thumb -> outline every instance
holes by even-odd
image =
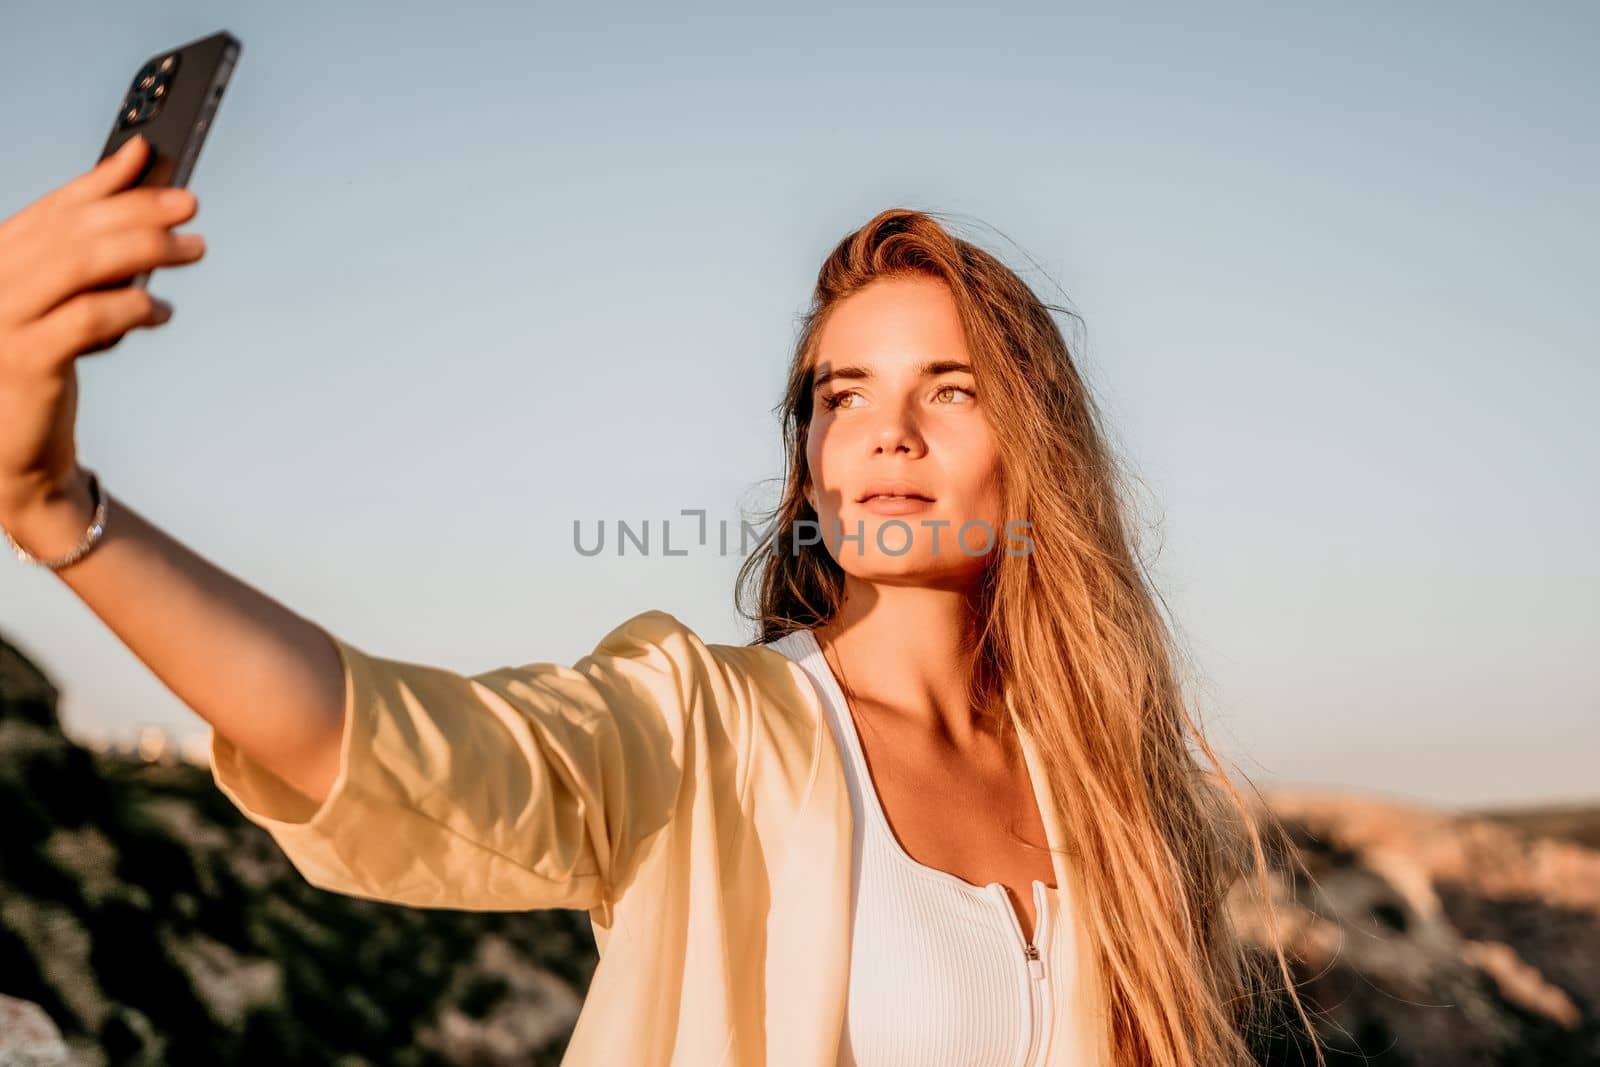
[[[100,161],[91,169],[82,173],[56,189],[51,196],[58,204],[79,203],[108,196],[132,183],[139,175],[152,149],[142,134],[137,133],[115,151]]]

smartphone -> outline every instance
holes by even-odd
[[[138,68],[118,109],[116,120],[99,158],[104,159],[136,135],[142,135],[151,147],[146,165],[130,188],[142,186],[186,186],[242,49],[241,41],[224,30],[151,56]],[[102,288],[146,287],[151,272],[147,271]]]

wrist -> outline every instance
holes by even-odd
[[[43,559],[53,559],[68,551],[81,539],[95,512],[95,503],[87,472],[76,465],[65,481],[36,492],[22,502],[0,512],[0,524],[12,539],[34,556]],[[0,548],[8,547],[0,541]]]

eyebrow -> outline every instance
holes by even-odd
[[[875,377],[870,368],[857,365],[842,365],[815,374],[812,384],[813,392],[834,379],[869,380]],[[928,361],[917,365],[916,372],[921,377],[934,377],[948,373],[964,372],[969,374],[973,373],[971,365],[965,361],[948,359]]]

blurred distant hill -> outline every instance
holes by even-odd
[[[1534,834],[1565,840],[1593,849],[1600,849],[1600,803],[1534,806],[1512,809],[1487,809],[1474,812],[1476,816]],[[1595,775],[1600,779],[1600,765]],[[1596,763],[1600,764],[1600,753]]]
[[[597,959],[585,914],[565,911],[495,914],[405,909],[321,892],[304,883],[264,832],[245,821],[212,784],[209,773],[163,752],[96,752],[72,742],[59,730],[55,687],[11,645],[0,644],[0,1065],[99,1064],[557,1064]],[[1286,946],[1297,959],[1302,993],[1314,1003],[1331,1065],[1600,1065],[1600,805],[1456,814],[1341,793],[1267,792],[1311,878],[1273,866]],[[1311,1062],[1289,1028],[1262,1044],[1261,1062],[1287,1066]],[[1235,914],[1258,945],[1267,944],[1260,917],[1240,898]]]

